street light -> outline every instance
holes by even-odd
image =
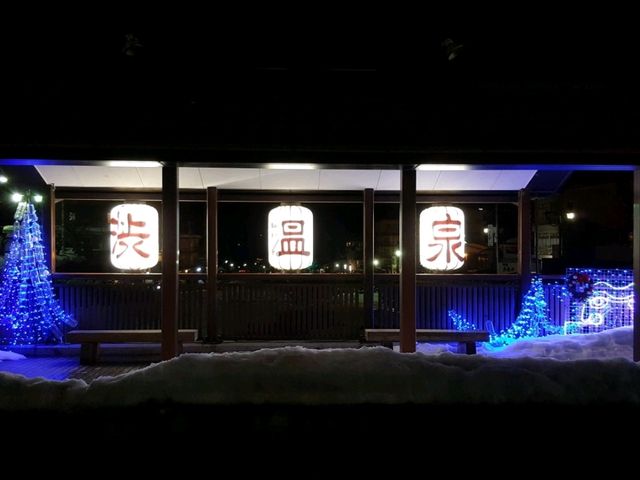
[[[41,203],[43,200],[43,196],[39,194],[32,194],[32,192],[31,191],[27,191],[26,196],[27,197],[26,201],[29,202],[32,200],[36,203]],[[12,201],[17,202],[22,202],[25,196],[26,195],[15,192],[11,196]]]

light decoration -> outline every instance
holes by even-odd
[[[508,345],[521,338],[532,338],[544,336],[561,332],[559,327],[554,326],[550,323],[547,303],[545,298],[543,285],[541,277],[533,277],[528,291],[523,297],[520,312],[516,319],[508,329],[502,331],[498,334],[492,333],[490,336],[490,345],[494,347],[499,347]]]
[[[282,205],[271,210],[268,216],[268,238],[269,264],[274,268],[281,270],[300,270],[310,267],[313,262],[313,214],[308,208],[296,205]]]
[[[112,209],[109,216],[110,234],[110,260],[114,267],[125,270],[140,270],[152,268],[158,263],[159,240],[158,211],[153,206],[142,204],[121,204]]]
[[[423,210],[420,215],[420,264],[430,270],[450,271],[459,269],[464,265],[465,255],[465,229],[464,214],[462,210],[456,207],[448,206],[435,206]]]
[[[454,310],[448,310],[448,316],[453,325],[455,330],[460,331],[472,331],[476,330],[475,325],[467,320],[467,319],[463,317]]]
[[[585,276],[589,278],[592,285],[588,296],[576,295],[571,295],[569,311],[571,316],[564,324],[564,333],[594,333],[616,327],[633,325],[634,299],[633,269],[588,269],[568,268],[567,273],[568,283],[573,277]]]
[[[594,281],[586,272],[577,272],[567,275],[566,286],[568,292],[572,297],[582,301],[589,297],[593,292]]]
[[[11,345],[60,342],[62,338],[64,325],[76,326],[75,320],[63,310],[54,296],[49,272],[45,263],[45,257],[40,228],[34,206],[31,202],[20,202],[15,212],[13,233],[0,277],[0,343]]]

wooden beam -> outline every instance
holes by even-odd
[[[178,270],[179,226],[179,218],[178,168],[175,164],[162,166],[162,284],[161,296],[162,300],[161,318],[162,332],[162,360],[168,360],[178,355],[178,303],[179,293]]]
[[[634,304],[633,352],[634,361],[640,361],[640,168],[637,168],[634,172],[633,229],[633,259],[634,281]]]
[[[463,148],[453,149],[449,147],[394,148],[376,145],[366,148],[357,147],[348,150],[344,147],[324,148],[279,145],[266,148],[226,146],[212,144],[150,145],[129,144],[116,146],[91,142],[55,145],[48,144],[18,145],[14,142],[8,143],[0,144],[0,165],[24,165],[27,158],[30,165],[108,165],[115,158],[179,158],[181,167],[255,168],[270,163],[314,163],[320,168],[366,168],[371,169],[392,168],[400,164],[465,164],[470,168],[487,170],[506,169],[510,170],[529,169],[603,171],[634,171],[640,148],[584,148],[583,142],[578,145],[567,148],[521,149],[498,148],[494,149]],[[610,159],[608,163],[603,162],[603,158]]]
[[[217,298],[218,276],[218,232],[217,228],[218,224],[217,218],[218,214],[218,192],[216,187],[208,187],[207,190],[207,332],[206,337],[208,342],[214,342],[218,339],[217,316]]]
[[[488,331],[463,331],[453,330],[431,329],[416,329],[416,337],[421,340],[437,342],[463,342],[488,341],[490,336]],[[366,329],[364,338],[368,341],[389,341],[391,342],[399,340],[399,329]]]
[[[261,191],[257,190],[221,190],[219,193],[219,202],[253,202],[272,203],[291,202],[314,203],[358,203],[362,202],[362,191],[299,191],[293,192],[286,190]]]
[[[416,203],[439,203],[443,202],[460,203],[501,203],[514,204],[518,202],[517,192],[507,191],[492,191],[488,192],[476,191],[436,191],[428,193],[416,193]],[[375,203],[400,203],[400,198],[399,192],[391,191],[385,191],[375,190]]]
[[[400,263],[400,351],[404,353],[411,353],[416,351],[416,169],[412,166],[403,166],[401,172],[400,234],[400,248],[401,252]]]
[[[218,190],[218,203],[280,203],[284,201],[312,203],[362,203],[362,191],[298,191],[294,192],[277,190],[271,191],[249,190]],[[160,190],[154,190],[134,188],[100,188],[78,187],[56,187],[56,198],[67,200],[88,200],[147,201],[161,201],[162,194]],[[428,193],[421,193],[416,195],[416,203],[438,203],[442,202],[463,203],[517,203],[518,197],[517,192],[507,191],[435,191]],[[180,202],[191,201],[206,202],[206,191],[199,189],[180,189]],[[375,190],[375,203],[400,203],[399,191],[383,191]]]
[[[365,189],[363,203],[363,261],[364,283],[364,329],[374,327],[374,260],[374,193],[373,189]]]
[[[522,296],[527,293],[530,284],[531,270],[530,264],[531,260],[531,238],[532,234],[531,221],[531,202],[530,193],[525,189],[521,189],[518,194],[518,263],[517,270],[520,277],[520,291]],[[521,302],[517,302],[516,308],[519,308]]]

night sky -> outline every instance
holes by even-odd
[[[46,186],[42,178],[33,167],[0,166],[0,173],[8,177],[9,181],[5,184],[0,184],[0,225],[13,225],[13,216],[15,212],[16,203],[11,200],[11,194],[16,192],[24,194],[30,189],[34,194],[37,193],[47,196],[48,192],[48,186]]]
[[[396,34],[364,23],[331,22],[332,28],[313,29],[307,22],[235,26],[219,20],[206,28],[137,30],[49,31],[33,29],[23,35],[3,31],[0,38],[0,56],[5,74],[0,79],[3,113],[0,122],[3,138],[0,145],[88,145],[105,148],[120,145],[154,146],[269,145],[495,148],[513,149],[638,147],[640,139],[638,75],[634,60],[639,46],[637,28],[609,28],[600,21],[596,27],[575,22],[526,28],[525,17],[490,26],[481,22],[464,24],[457,19],[430,21],[421,14],[417,25],[403,25]]]
[[[267,242],[266,237],[268,212],[279,204],[256,203],[234,204],[221,203],[219,209],[219,249],[221,257],[221,262],[228,257],[236,260],[251,260],[257,257],[268,259]],[[346,241],[362,241],[362,204],[327,204],[311,203],[304,205],[312,209],[314,220],[314,234],[315,246],[314,263],[321,264],[331,264],[337,260],[344,260],[345,246]],[[221,232],[235,232],[231,234],[225,234]]]

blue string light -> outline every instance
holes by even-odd
[[[490,344],[495,347],[504,346],[508,345],[521,338],[534,338],[559,333],[560,328],[552,325],[549,319],[548,306],[545,299],[542,281],[541,277],[534,277],[528,291],[523,297],[520,313],[511,326],[507,329],[500,332],[500,334],[492,334],[490,337]]]
[[[471,331],[476,330],[475,325],[464,318],[454,310],[449,310],[448,313],[449,318],[453,324],[454,328],[459,331]]]
[[[13,234],[0,277],[0,343],[11,345],[58,342],[62,340],[62,325],[76,326],[75,320],[63,310],[54,296],[49,272],[46,266],[40,227],[38,223],[34,205],[29,202],[20,202],[16,210]]]
[[[628,269],[579,269],[569,268],[567,272],[567,279],[576,274],[586,274],[589,278],[589,291],[587,296],[572,294],[572,291],[580,291],[575,288],[569,289],[566,282],[553,282],[548,284],[549,296],[563,304],[568,303],[567,310],[570,318],[560,326],[553,325],[550,318],[542,281],[540,277],[534,277],[528,292],[523,297],[520,313],[517,318],[509,328],[496,334],[488,321],[490,336],[489,347],[503,347],[523,338],[534,338],[553,334],[594,333],[611,328],[633,324],[634,301],[633,296],[633,271]],[[466,331],[475,329],[474,325],[453,310],[449,310],[449,317],[457,331]]]

